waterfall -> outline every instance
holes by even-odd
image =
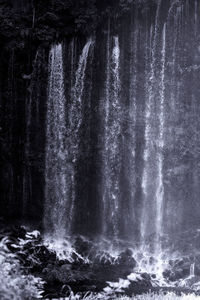
[[[83,116],[83,98],[87,60],[90,48],[94,41],[90,39],[84,47],[79,59],[77,70],[75,74],[75,81],[74,85],[72,86],[70,104],[68,112],[66,112],[67,102],[66,103],[64,84],[63,53],[62,44],[52,46],[50,53],[49,64],[50,66],[49,87],[47,109],[46,157],[46,183],[45,196],[46,198],[44,219],[46,231],[51,230],[56,238],[62,239],[65,235],[69,233],[72,227],[73,221],[73,217],[76,194],[76,170],[79,152],[80,134],[80,128],[82,124]],[[73,61],[74,57],[73,48],[74,50],[74,43],[72,40],[71,49],[72,47],[71,64],[71,72],[73,71],[74,65]],[[72,78],[74,74],[71,74],[71,83],[73,82]]]
[[[19,44],[13,35],[8,46],[6,38],[2,43],[1,76],[0,80],[1,114],[0,138],[1,170],[0,191],[2,195],[1,214],[3,218],[16,216],[16,223],[21,216],[22,221],[38,222],[43,221],[46,232],[58,237],[80,234],[93,238],[100,237],[111,240],[123,240],[154,255],[160,252],[162,256],[167,245],[176,250],[180,248],[179,235],[200,228],[200,203],[199,198],[200,184],[200,124],[199,120],[200,106],[199,102],[200,88],[200,49],[199,20],[200,2],[196,0],[171,0],[141,1],[113,4],[116,9],[112,16],[106,5],[97,5],[97,11],[91,14],[91,26],[95,39],[88,36],[89,20],[85,15],[86,23],[80,21],[78,32],[74,32],[75,27],[62,21],[59,10],[56,16],[63,25],[55,27],[53,22],[49,39],[55,31],[55,37],[65,40],[48,49],[43,32],[44,21],[36,36],[38,42],[36,46],[28,44],[28,30],[22,30]],[[98,15],[99,22],[95,22],[94,14]],[[52,22],[45,17],[45,22]]]
[[[106,51],[107,49],[106,67],[106,93],[105,110],[105,124],[106,124],[105,128],[107,128],[108,124],[109,112],[109,102],[110,84],[110,20],[109,18],[108,25],[108,30],[107,43],[106,47],[107,47]],[[107,148],[107,138],[106,140],[106,150]],[[106,130],[105,129],[105,134],[107,134]]]
[[[146,83],[145,89],[146,87],[146,95],[150,95],[146,98],[145,119],[145,131],[144,135],[145,141],[144,158],[143,156],[144,161],[144,165],[142,179],[142,188],[144,195],[143,207],[142,210],[140,227],[141,237],[141,243],[144,247],[145,243],[147,226],[147,215],[146,208],[148,193],[147,181],[148,177],[148,160],[150,156],[150,145],[151,147],[150,138],[150,125],[151,105],[151,99],[150,88],[148,82],[148,75],[149,77],[147,66],[149,58],[148,47],[146,47],[145,55],[146,67],[145,65],[146,69],[145,75]],[[151,28],[150,41],[150,46],[152,42],[152,26]],[[148,43],[148,38],[146,38],[146,43],[148,46],[147,41]]]
[[[156,54],[158,38],[158,34],[159,18],[161,1],[159,1],[157,8],[156,15],[154,31],[151,25],[150,32],[149,44],[150,45],[146,44],[147,49],[146,50],[146,82],[145,84],[146,88],[146,96],[145,121],[145,132],[144,136],[145,140],[145,146],[143,158],[144,162],[143,174],[142,179],[143,201],[143,205],[142,209],[140,230],[141,234],[141,242],[143,246],[146,244],[146,240],[149,235],[156,231],[155,225],[152,221],[152,218],[155,218],[155,212],[154,212],[156,192],[155,187],[157,183],[154,182],[154,178],[157,178],[157,171],[154,166],[156,162],[157,157],[155,141],[156,138],[155,133],[155,122],[154,118],[156,93],[155,87],[156,75]],[[148,47],[150,47],[150,55],[148,52]]]
[[[113,43],[112,52],[110,55],[110,32],[108,29],[107,52],[107,61],[106,84],[106,96],[105,125],[105,144],[103,152],[104,163],[103,170],[103,174],[104,178],[103,183],[104,222],[104,234],[114,236],[114,238],[118,238],[118,231],[119,221],[118,221],[120,205],[120,189],[119,191],[120,183],[120,164],[121,166],[120,149],[121,120],[120,113],[120,69],[120,53],[119,40],[118,36],[113,36]]]
[[[77,69],[75,75],[75,83],[72,88],[71,95],[70,107],[68,115],[67,139],[69,159],[71,163],[69,170],[68,179],[70,183],[71,195],[71,204],[69,210],[69,226],[71,230],[73,220],[74,210],[76,195],[76,172],[75,170],[77,166],[77,162],[79,154],[79,146],[81,138],[80,130],[83,120],[83,97],[85,81],[86,70],[90,48],[94,43],[90,38],[85,45],[80,56]]]
[[[81,49],[77,37],[66,43],[63,49],[61,44],[52,46],[49,61],[49,85],[47,109],[46,160],[46,187],[45,220],[46,228],[62,235],[79,233],[85,235],[90,225],[94,223],[93,234],[101,233],[104,238],[122,239],[132,239],[155,253],[162,253],[161,238],[175,227],[175,207],[182,208],[177,223],[182,221],[182,214],[186,214],[181,203],[182,193],[179,182],[184,182],[185,178],[176,178],[178,168],[184,172],[188,168],[187,155],[183,151],[187,145],[183,132],[190,119],[190,105],[188,101],[181,102],[189,72],[197,71],[199,59],[197,44],[193,67],[188,65],[187,56],[180,57],[182,46],[189,47],[181,42],[185,33],[182,27],[183,7],[173,1],[163,17],[163,1],[159,0],[154,8],[154,16],[149,20],[140,19],[140,13],[147,17],[149,12],[142,12],[137,6],[126,26],[131,30],[124,33],[113,26],[112,19],[108,20],[107,29],[104,33],[100,59],[95,51],[101,42],[96,40],[88,39]],[[190,22],[193,29],[198,25],[197,4],[194,0],[193,11],[194,19]],[[180,194],[176,203],[176,192]],[[188,85],[187,95],[189,98],[190,92]],[[194,103],[197,96],[193,93]],[[185,107],[188,113],[184,116]],[[180,160],[177,153],[183,156]],[[180,147],[176,139],[180,140]],[[184,9],[189,10],[187,5]],[[188,11],[186,16],[189,20]]]
[[[103,196],[102,194],[103,200],[103,207],[104,211],[102,223],[103,223],[103,233],[105,236],[107,229],[107,217],[106,212],[107,214],[108,208],[107,195],[108,191],[106,187],[107,184],[111,185],[110,184],[107,179],[109,175],[109,168],[107,158],[107,153],[109,150],[109,135],[108,126],[109,114],[110,102],[109,104],[110,98],[110,76],[111,78],[110,69],[110,42],[111,44],[110,35],[110,18],[108,21],[108,31],[107,35],[106,52],[106,74],[105,95],[105,109],[104,114],[105,112],[104,125],[104,143],[105,147],[103,150]]]
[[[195,263],[192,263],[190,267],[190,277],[194,277],[195,275]]]
[[[62,44],[53,45],[50,52],[49,61],[49,80],[48,93],[46,131],[46,153],[45,176],[46,181],[45,192],[45,204],[44,223],[46,232],[50,232],[55,238],[64,237],[67,226],[67,217],[66,204],[68,200],[67,197],[67,193],[68,189],[66,177],[67,171],[66,152],[67,146],[65,141],[66,137],[66,125],[65,110],[66,102],[64,90],[63,58],[62,51]]]
[[[136,131],[138,103],[137,99],[138,93],[137,86],[138,88],[138,50],[139,44],[140,30],[139,25],[137,19],[138,13],[137,8],[131,21],[130,46],[130,61],[129,74],[130,78],[129,89],[129,99],[128,114],[126,109],[124,113],[128,115],[128,136],[127,141],[123,135],[124,150],[127,146],[127,150],[125,156],[127,157],[126,174],[128,182],[128,189],[130,192],[130,206],[127,207],[127,215],[131,215],[129,221],[127,216],[127,220],[126,231],[130,226],[129,222],[133,220],[133,227],[138,221],[137,216],[137,212],[135,208],[135,204],[137,201],[136,187],[137,183],[137,178],[135,175],[137,171],[137,144],[136,146],[137,133]]]
[[[174,28],[173,45],[172,62],[172,71],[171,86],[172,84],[170,100],[171,103],[172,111],[175,111],[175,95],[176,97],[175,91],[175,87],[174,89],[173,84],[175,81],[176,71],[177,53],[177,47],[178,33],[178,29],[179,15],[177,14],[175,14],[174,19]]]
[[[165,114],[164,116],[165,106],[165,75],[166,53],[166,24],[165,24],[163,29],[162,40],[162,56],[161,61],[162,67],[161,65],[160,84],[160,98],[159,127],[158,150],[158,157],[157,161],[158,165],[156,189],[155,202],[156,200],[156,247],[158,251],[161,246],[159,243],[159,237],[162,236],[163,232],[163,215],[164,195],[163,172],[163,156],[164,140]]]

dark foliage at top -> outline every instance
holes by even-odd
[[[30,38],[36,42],[40,43],[41,41],[50,42],[56,39],[70,36],[76,34],[91,34],[94,30],[100,20],[102,14],[108,11],[109,5],[112,6],[114,1],[106,1],[86,0],[81,0],[77,1],[71,0],[67,1],[63,0],[43,1],[21,1],[12,0],[8,1],[0,1],[0,36],[1,46],[6,44],[13,48],[17,47],[22,49],[25,40]]]
[[[85,35],[92,34],[95,30],[98,24],[102,22],[105,16],[118,17],[130,10],[131,6],[135,3],[139,5],[154,5],[155,1],[143,0],[136,1],[132,0],[82,0],[75,1],[75,0],[25,0],[0,0],[0,46],[7,45],[12,48],[23,48],[25,39],[32,40],[39,43],[44,42],[51,42],[62,38],[69,37],[75,34],[80,35]]]

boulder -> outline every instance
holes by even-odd
[[[105,261],[98,263],[94,263],[93,267],[95,278],[96,276],[99,280],[110,281],[116,281],[120,278],[125,278],[132,272],[136,265],[136,261],[135,260],[132,256],[132,251],[129,249],[127,249],[118,256],[117,258],[113,259],[111,258],[110,260],[108,259]]]
[[[172,262],[171,260],[170,265],[170,267],[163,272],[164,279],[165,278],[166,278],[171,281],[175,281],[186,278],[187,277],[190,275],[190,268],[192,263],[190,258],[186,257],[183,257]]]
[[[131,296],[134,294],[140,294],[148,291],[151,289],[152,289],[151,277],[148,273],[136,274],[138,273],[133,273],[129,275],[128,278],[130,282],[130,284],[126,290],[125,288],[125,293],[127,296]]]
[[[78,254],[79,254],[83,257],[87,257],[94,258],[97,252],[93,243],[92,242],[85,239],[81,237],[77,237],[73,245],[73,246]]]

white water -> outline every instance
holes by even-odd
[[[190,270],[190,277],[194,277],[195,275],[195,263],[193,263],[192,265],[191,263]]]
[[[67,101],[66,103],[64,86],[63,53],[62,44],[52,46],[49,57],[49,83],[48,92],[47,115],[46,146],[46,156],[45,177],[46,181],[45,190],[45,205],[44,222],[46,233],[51,232],[51,236],[56,241],[55,245],[60,244],[66,235],[70,232],[73,220],[73,213],[74,207],[76,182],[75,181],[75,169],[78,157],[78,150],[80,139],[80,128],[82,123],[83,115],[82,111],[85,76],[89,52],[90,48],[93,43],[91,39],[85,44],[79,59],[77,70],[75,74],[75,82],[71,92],[70,112],[66,112]],[[71,72],[73,72],[74,64],[74,41],[72,41],[71,48]],[[69,119],[67,123],[67,115]],[[70,77],[72,81],[73,76]]]
[[[151,25],[150,33],[149,46],[147,43],[146,56],[146,97],[145,120],[145,146],[143,160],[144,158],[144,164],[142,180],[143,202],[141,218],[140,230],[141,238],[141,244],[143,248],[145,246],[148,235],[156,231],[156,223],[161,222],[157,220],[158,214],[154,218],[154,209],[155,203],[156,197],[155,184],[154,179],[155,176],[154,171],[154,166],[157,162],[156,161],[155,137],[154,118],[155,103],[156,95],[155,84],[156,76],[155,78],[156,66],[156,50],[158,38],[158,33],[159,27],[158,22],[160,10],[161,1],[159,1],[157,8],[154,30]],[[149,51],[148,47],[150,47],[150,56]],[[159,204],[157,200],[155,204]],[[150,67],[149,64],[149,59],[150,61]]]
[[[105,144],[103,152],[103,196],[104,210],[103,217],[105,221],[104,228],[104,234],[106,235],[110,232],[116,239],[118,236],[118,229],[119,221],[118,223],[119,211],[119,186],[120,166],[121,162],[120,157],[120,135],[121,131],[120,106],[120,89],[121,85],[120,80],[120,54],[119,39],[116,35],[113,39],[113,44],[112,51],[110,54],[110,32],[108,29],[107,52],[107,63],[105,95],[106,99],[105,121],[104,128],[104,134]]]
[[[164,162],[163,159],[164,139],[164,135],[165,117],[164,113],[165,109],[165,75],[166,53],[166,25],[164,25],[162,36],[162,57],[161,62],[162,64],[160,78],[161,76],[160,87],[160,99],[159,103],[160,103],[159,123],[159,127],[158,150],[158,161],[157,159],[158,167],[158,171],[156,189],[156,224],[156,252],[160,252],[161,248],[159,237],[163,235],[163,217],[164,195],[163,172],[163,166]]]
[[[105,95],[105,116],[104,137],[104,141],[105,147],[103,151],[103,188],[104,186],[103,193],[103,207],[104,211],[103,216],[103,234],[106,235],[107,227],[107,217],[106,213],[108,209],[107,197],[108,193],[106,186],[107,184],[110,185],[109,178],[108,179],[109,171],[109,167],[107,159],[107,153],[109,150],[109,137],[108,122],[109,118],[110,100],[110,80],[111,76],[110,71],[110,25],[110,18],[108,21],[108,31],[107,35],[106,52],[106,74]],[[104,106],[104,101],[103,104]]]
[[[69,119],[68,123],[67,132],[68,155],[70,163],[68,171],[68,180],[70,184],[71,197],[71,201],[69,209],[69,218],[68,222],[70,231],[71,229],[73,220],[75,200],[76,198],[76,187],[75,170],[78,157],[79,146],[80,140],[80,130],[83,120],[83,99],[84,89],[86,70],[90,48],[94,43],[90,38],[85,45],[79,58],[78,66],[75,75],[75,82],[71,92],[71,102],[70,109],[68,115],[68,119]]]
[[[127,212],[122,206],[130,207],[135,204],[135,184],[137,178],[143,195],[138,200],[140,207],[133,207],[130,213],[135,213],[136,217],[141,213],[139,222],[142,246],[151,244],[148,239],[152,234],[154,241],[154,252],[159,253],[161,249],[160,238],[164,233],[164,208],[165,193],[169,195],[164,189],[164,152],[167,142],[165,141],[168,123],[167,114],[176,104],[177,87],[173,88],[177,75],[179,36],[178,36],[180,17],[178,13],[168,16],[168,23],[162,27],[160,20],[160,1],[157,8],[155,23],[150,26],[142,27],[139,21],[134,21],[134,28],[131,35],[130,51],[131,63],[127,68],[130,76],[127,81],[129,85],[127,93],[131,100],[128,104],[127,114],[124,114],[123,93],[121,98],[121,89],[125,85],[123,70],[120,69],[123,58],[127,58],[124,50],[123,38],[121,43],[121,37],[113,36],[109,24],[107,37],[104,86],[99,88],[104,96],[103,109],[95,103],[94,107],[103,111],[102,125],[102,129],[104,137],[100,150],[103,158],[103,189],[101,189],[104,208],[100,207],[98,213],[103,215],[103,232],[105,236],[111,236],[116,239],[124,234],[125,230],[120,222]],[[74,215],[79,200],[76,196],[77,187],[76,176],[78,169],[84,122],[85,105],[88,94],[88,85],[87,80],[89,76],[88,59],[93,48],[93,43],[90,39],[83,48],[78,59],[74,57],[77,53],[74,39],[71,44],[71,67],[69,76],[70,88],[66,111],[66,101],[64,91],[62,45],[53,46],[50,55],[49,100],[47,110],[47,119],[46,192],[47,208],[45,213],[46,223],[46,228],[53,228],[54,232],[69,232],[74,221]],[[125,174],[121,171],[123,165],[121,161],[125,150],[128,149],[128,159],[130,166],[126,174],[130,174],[129,183],[121,182],[120,176]],[[138,141],[146,147],[141,146],[137,154],[142,163],[138,168],[143,169],[142,185],[135,166],[135,145]],[[141,88],[145,88],[143,104],[140,104],[137,97]],[[140,46],[145,58],[144,64],[140,65]],[[170,23],[175,30],[170,38],[169,34],[168,25],[170,30]],[[124,120],[127,116],[131,123],[127,129]],[[141,134],[136,133],[135,123],[141,130]],[[124,196],[123,191],[128,185],[129,192]],[[141,72],[145,77],[140,87]],[[172,71],[172,77],[169,78],[169,64]],[[129,215],[127,228],[131,224]],[[146,43],[140,40],[146,36]],[[167,42],[172,47],[168,51]],[[126,133],[131,140],[126,141]],[[195,13],[195,25],[197,22],[197,17]],[[176,9],[174,4],[171,13]],[[167,98],[172,99],[167,103]],[[134,201],[130,202],[130,196]],[[173,87],[169,91],[169,86]],[[135,143],[134,139],[138,139]]]
[[[67,195],[67,188],[66,173],[67,175],[66,162],[67,159],[66,154],[66,145],[65,141],[66,135],[66,126],[65,111],[66,101],[64,91],[63,57],[62,52],[62,44],[52,46],[49,57],[49,83],[48,92],[47,115],[46,147],[46,154],[45,177],[46,181],[45,190],[45,215],[44,220],[46,232],[51,231],[51,235],[57,237],[64,237],[65,233],[65,229],[67,226],[67,213],[66,209]]]
[[[137,180],[135,175],[137,171],[136,170],[136,135],[137,113],[137,100],[138,92],[137,88],[138,74],[138,51],[140,34],[139,25],[137,19],[138,12],[137,9],[132,17],[131,24],[131,34],[130,47],[131,51],[129,72],[130,72],[129,97],[129,101],[128,114],[126,106],[124,114],[127,115],[128,121],[128,134],[125,138],[123,135],[123,147],[126,148],[127,146],[127,155],[126,153],[127,160],[127,164],[125,170],[125,174],[127,178],[129,183],[128,188],[130,190],[131,210],[127,207],[126,213],[130,218],[130,219],[135,220],[137,215],[134,209],[135,204],[136,200],[136,182]],[[128,231],[130,226],[127,220],[127,229]]]

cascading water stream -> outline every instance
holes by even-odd
[[[46,232],[51,232],[51,235],[56,238],[64,238],[67,226],[67,213],[66,208],[68,190],[66,174],[67,176],[67,166],[66,147],[67,149],[66,140],[66,119],[65,114],[66,100],[64,90],[63,58],[62,51],[62,44],[53,45],[50,52],[49,61],[49,80],[48,93],[47,114],[46,145],[46,159],[45,180],[46,178],[45,195],[46,200],[45,204],[44,223]]]
[[[109,168],[107,160],[107,152],[109,151],[108,124],[109,115],[109,111],[110,103],[109,105],[110,93],[110,18],[108,21],[108,31],[107,35],[106,52],[106,74],[105,95],[105,112],[104,110],[105,116],[104,139],[105,139],[105,148],[103,152],[103,188],[104,186],[103,195],[103,207],[104,211],[102,223],[103,223],[103,234],[106,235],[107,227],[107,221],[106,223],[107,218],[106,213],[108,207],[107,198],[107,193],[106,184],[110,184],[107,178],[108,178]]]
[[[69,112],[66,112],[67,102],[66,102],[64,86],[64,76],[63,53],[62,44],[52,46],[50,53],[49,62],[50,69],[48,99],[47,109],[46,158],[46,179],[45,198],[46,196],[44,223],[47,232],[51,231],[51,235],[56,239],[62,240],[70,232],[73,221],[73,216],[74,204],[76,193],[75,170],[78,157],[80,138],[80,129],[83,119],[82,106],[83,108],[82,98],[84,90],[86,68],[89,51],[93,41],[90,39],[84,47],[78,63],[76,74],[71,74],[71,77],[75,75],[75,82],[73,88],[72,86]],[[72,50],[72,67],[74,66],[73,62],[74,56]],[[73,82],[72,77],[70,82]],[[74,48],[73,41],[72,48]]]
[[[130,46],[130,59],[129,74],[130,78],[129,89],[129,98],[128,113],[126,107],[124,114],[128,115],[122,119],[128,119],[127,130],[129,135],[123,136],[124,150],[127,146],[127,151],[125,155],[127,158],[127,164],[125,168],[125,172],[128,182],[128,186],[127,188],[130,192],[130,205],[127,209],[127,215],[129,215],[131,220],[135,220],[138,212],[134,209],[136,201],[137,196],[136,191],[137,179],[135,175],[137,171],[137,147],[136,143],[137,135],[136,130],[137,122],[138,100],[137,102],[138,90],[138,53],[140,34],[140,30],[139,25],[137,19],[138,13],[137,8],[131,21]],[[128,220],[126,226],[126,230],[131,227]],[[137,220],[135,224],[139,221]]]
[[[171,78],[172,85],[175,80],[176,73],[176,69],[177,53],[177,47],[178,31],[179,19],[179,15],[177,14],[175,14],[174,19],[174,29],[173,45],[172,62],[172,80]],[[175,111],[175,96],[176,96],[175,92],[175,88],[172,86],[171,92],[170,99],[172,110]]]
[[[190,270],[190,277],[194,277],[195,275],[195,263],[193,263],[192,265],[191,263]]]
[[[158,72],[157,54],[159,42],[159,26],[158,28],[161,0],[158,4],[155,24],[154,33],[151,26],[149,42],[151,49],[151,55],[150,53],[151,61],[149,68],[148,65],[149,58],[148,49],[148,45],[147,43],[146,58],[147,61],[146,66],[146,95],[145,130],[144,167],[142,181],[142,186],[144,197],[141,225],[141,243],[143,247],[146,245],[148,236],[152,234],[156,234],[153,243],[153,250],[157,253],[161,253],[161,245],[160,238],[163,234],[163,219],[164,195],[163,172],[163,150],[164,146],[165,110],[165,75],[166,53],[166,25],[164,25],[162,33],[161,42],[162,46],[161,50],[160,75]],[[159,75],[159,84],[157,84],[157,78]]]
[[[92,259],[97,256],[106,257],[108,249],[113,257],[118,252],[124,252],[120,257],[128,268],[131,252],[122,250],[130,248],[137,263],[134,272],[156,274],[143,282],[164,279],[166,284],[173,280],[173,288],[183,278],[184,284],[198,281],[200,226],[200,121],[200,96],[200,0],[165,0],[143,1],[111,1],[116,10],[107,9],[107,4],[92,3],[91,11],[76,22],[80,12],[77,6],[68,23],[63,21],[62,2],[55,6],[55,16],[61,26],[55,26],[52,16],[43,17],[43,21],[35,24],[34,39],[37,43],[30,43],[28,36],[30,32],[22,26],[15,30],[21,35],[19,40],[16,35],[3,36],[0,66],[3,70],[0,79],[0,157],[0,196],[1,223],[14,222],[33,226],[44,222],[44,239],[55,249],[66,250],[71,254],[75,247]],[[65,41],[51,46],[48,61],[46,37],[51,40],[54,36]],[[5,22],[6,33],[12,31],[16,13],[10,25]],[[49,36],[45,37],[45,22],[50,28]],[[86,37],[90,31],[96,36],[95,40]],[[82,250],[92,247],[92,253]],[[98,259],[99,265],[104,260]]]
[[[162,54],[161,65],[162,63],[160,77],[161,77],[159,90],[160,88],[160,101],[159,124],[159,128],[158,151],[158,160],[157,158],[158,166],[158,171],[156,189],[156,195],[155,199],[156,203],[156,251],[158,254],[160,250],[161,252],[160,236],[162,236],[163,232],[163,217],[164,195],[163,172],[163,157],[164,139],[164,135],[165,117],[164,113],[165,107],[165,75],[166,53],[166,24],[165,24],[163,29],[162,38]]]
[[[148,47],[146,47],[145,56],[146,64],[145,69],[146,67],[146,75],[145,73],[146,81],[146,87],[145,85],[146,90],[146,94],[150,96],[146,98],[145,119],[145,131],[144,135],[145,139],[144,160],[144,164],[142,180],[142,188],[144,195],[144,200],[142,209],[140,229],[141,235],[141,244],[143,248],[145,246],[146,234],[147,226],[146,205],[148,194],[147,182],[148,176],[147,170],[148,168],[148,160],[150,156],[150,149],[151,145],[150,140],[150,125],[151,105],[151,100],[152,96],[151,96],[149,84],[148,82],[149,78],[148,79],[149,74],[147,68],[149,57],[148,51]],[[150,46],[152,43],[152,28],[151,26],[150,39]],[[148,38],[146,38],[146,43],[148,42]]]
[[[67,135],[68,153],[70,160],[71,164],[68,175],[69,175],[68,179],[70,183],[71,197],[71,202],[69,210],[69,218],[68,222],[69,224],[69,228],[71,229],[73,221],[74,208],[76,195],[76,187],[75,170],[78,158],[79,152],[79,145],[81,137],[80,132],[80,128],[82,124],[83,120],[83,97],[85,81],[86,70],[90,49],[92,46],[92,52],[94,43],[91,38],[89,39],[83,49],[79,59],[78,66],[75,76],[75,83],[72,89],[71,94],[71,105],[69,111],[68,118]]]
[[[107,59],[106,82],[106,96],[105,125],[104,123],[105,129],[104,131],[105,135],[105,147],[103,151],[103,161],[104,159],[103,173],[104,179],[103,184],[104,222],[104,236],[110,235],[114,236],[115,240],[118,236],[118,232],[119,220],[118,221],[120,194],[119,188],[120,172],[120,166],[121,162],[120,155],[120,135],[121,131],[120,104],[120,77],[119,73],[120,67],[120,56],[119,39],[116,35],[113,39],[113,43],[112,52],[110,55],[110,30],[108,30],[107,49]]]
[[[154,114],[156,93],[155,89],[156,71],[156,50],[157,50],[159,18],[161,1],[159,1],[157,8],[155,23],[154,31],[151,26],[149,42],[150,50],[150,57],[148,54],[148,43],[146,46],[146,59],[148,60],[146,66],[146,98],[145,121],[145,137],[144,162],[144,166],[142,179],[143,201],[140,230],[141,234],[141,245],[144,247],[146,244],[146,240],[150,234],[156,231],[155,221],[153,225],[152,218],[156,219],[154,210],[155,204],[155,195],[156,197],[155,184],[158,184],[152,181],[156,175],[157,176],[154,170],[154,165],[156,162],[157,155],[155,147],[155,127],[153,115]],[[149,57],[150,59],[150,65],[149,62]]]
[[[139,10],[132,15],[131,30],[126,36],[112,28],[112,18],[108,23],[107,36],[102,40],[106,42],[101,53],[106,54],[102,63],[96,60],[93,40],[89,39],[79,53],[79,43],[74,38],[66,47],[65,57],[66,61],[65,70],[67,76],[63,75],[63,66],[62,45],[53,46],[50,55],[50,69],[47,114],[46,177],[46,196],[45,219],[46,228],[62,238],[66,235],[79,233],[84,235],[96,217],[101,219],[95,223],[94,235],[101,233],[103,238],[112,238],[112,240],[126,239],[141,245],[141,249],[159,257],[163,255],[162,246],[168,233],[175,225],[175,217],[170,214],[174,207],[181,207],[171,196],[170,184],[177,171],[172,171],[174,167],[172,161],[169,170],[167,161],[171,155],[177,164],[177,155],[176,134],[186,147],[182,134],[185,124],[175,127],[177,115],[184,122],[184,117],[177,111],[180,107],[183,112],[186,104],[180,104],[185,73],[191,71],[192,67],[185,67],[185,56],[182,60],[178,55],[181,48],[183,8],[174,1],[162,21],[162,9],[163,1],[159,0],[155,9],[155,17],[143,25],[138,15]],[[194,30],[198,23],[196,14],[197,8],[196,3],[193,12],[196,17],[192,25]],[[174,196],[178,182],[178,177],[173,190]],[[196,106],[195,94],[192,99]],[[96,70],[99,66],[100,74]],[[181,75],[181,80],[176,79]]]

